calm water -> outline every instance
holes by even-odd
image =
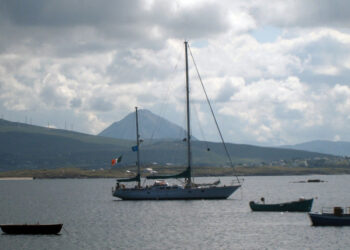
[[[111,196],[111,188],[116,181],[109,179],[79,179],[16,181],[0,181],[0,223],[63,223],[65,229],[57,236],[13,236],[0,234],[0,249],[350,249],[350,227],[338,228],[321,228],[311,227],[306,213],[251,213],[248,203],[251,200],[259,200],[263,195],[267,202],[280,202],[297,199],[302,196],[306,198],[319,197],[314,203],[313,211],[318,211],[324,206],[350,206],[350,176],[343,176],[306,176],[268,177],[246,177],[242,189],[233,194],[228,200],[170,201],[121,201]],[[291,183],[294,181],[305,180],[309,178],[319,178],[328,182],[322,183]],[[197,182],[213,181],[218,178],[196,178]],[[221,178],[222,181],[229,183],[232,178]]]

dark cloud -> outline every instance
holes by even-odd
[[[142,18],[141,14],[142,2],[137,0],[133,1],[111,1],[103,0],[99,1],[85,0],[80,1],[76,0],[64,0],[60,1],[54,0],[4,0],[2,3],[1,13],[10,20],[10,22],[20,26],[64,26],[68,27],[75,26],[94,26],[102,24],[112,20],[119,23],[128,23],[136,17]]]
[[[81,107],[82,103],[82,100],[79,98],[75,98],[71,100],[70,103],[70,107],[73,108],[77,108]]]
[[[237,87],[236,87],[231,84],[230,85],[230,81],[227,81],[224,87],[221,88],[216,98],[215,99],[216,102],[224,102],[222,103],[229,101],[232,96],[238,91]]]
[[[257,20],[260,26],[268,24],[283,27],[346,27],[350,28],[350,2],[345,0],[322,0],[314,1],[292,0],[280,1],[276,0],[274,1],[270,1],[269,4],[261,3],[257,5],[253,5],[250,10],[252,14]]]
[[[299,76],[301,80],[302,81],[309,85],[313,87],[318,86],[328,85],[330,86],[335,85],[341,83],[341,84],[350,85],[350,81],[349,77],[350,73],[350,70],[343,70],[341,74],[337,75],[328,75],[314,74],[313,72],[309,71],[302,72]]]
[[[44,88],[40,91],[40,95],[41,99],[45,105],[53,107],[64,107],[66,103],[66,98],[60,94],[55,86],[51,85],[47,85],[43,87]]]
[[[324,35],[318,39],[314,41],[309,43],[302,48],[298,48],[298,51],[295,51],[295,54],[301,57],[304,56],[311,57],[312,62],[314,65],[328,63],[335,66],[341,66],[349,53],[350,53],[350,49],[348,45],[343,43],[333,34],[327,34],[329,35]]]
[[[165,61],[165,65],[158,61],[153,59],[157,57],[156,52],[152,52],[145,55],[140,51],[136,51],[124,50],[116,53],[112,62],[107,69],[107,73],[111,78],[111,84],[120,83],[139,83],[143,81],[158,79],[158,80],[163,79],[169,75],[171,68]]]
[[[350,49],[347,43],[342,42],[333,35],[326,35],[316,40],[310,42],[303,47],[299,47],[292,51],[294,55],[298,56],[305,64],[302,72],[295,71],[294,73],[299,75],[300,79],[306,83],[313,85],[323,84],[334,85],[340,83],[348,83],[350,71],[343,62],[347,62],[350,53]]]
[[[112,110],[114,108],[114,104],[111,102],[107,100],[103,97],[95,97],[97,98],[93,98],[90,100],[88,101],[92,104],[90,104],[90,108],[95,111],[107,112],[108,111]]]
[[[350,2],[342,0],[328,0],[310,1],[306,1],[298,0],[295,8],[299,11],[299,15],[295,15],[295,23],[299,26],[337,26],[350,27],[350,14],[349,16],[350,8]]]
[[[146,8],[144,1],[113,1],[103,0],[99,1],[87,0],[82,1],[72,0],[31,0],[25,1],[13,0],[4,0],[0,6],[1,30],[11,30],[7,37],[0,37],[0,48],[18,50],[18,47],[30,47],[34,53],[37,48],[41,48],[38,53],[42,53],[42,45],[46,44],[47,52],[70,55],[98,50],[108,50],[118,47],[141,47],[157,48],[162,47],[170,37],[180,39],[212,36],[225,31],[228,27],[227,18],[222,10],[217,6],[210,3],[205,3],[201,5],[187,8],[181,7],[176,8],[177,4],[173,2],[158,1]]]

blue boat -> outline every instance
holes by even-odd
[[[350,226],[350,208],[345,209],[346,213],[344,213],[344,209],[341,207],[333,207],[333,212],[329,211],[331,209],[327,208],[323,208],[321,213],[309,213],[309,216],[313,226]]]

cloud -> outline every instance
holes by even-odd
[[[149,109],[180,125],[184,110],[184,39],[188,39],[202,78],[227,141],[268,145],[287,144],[316,139],[330,139],[349,140],[349,105],[350,61],[349,4],[345,1],[282,1],[263,2],[254,0],[246,1],[175,1],[167,2],[159,0],[139,1],[59,1],[49,0],[5,1],[0,5],[0,30],[4,35],[0,36],[0,114],[21,121],[24,115],[30,116],[39,123],[60,128],[65,120],[76,130],[91,133],[98,133],[111,123],[124,117],[137,106]],[[204,107],[205,98],[200,92],[201,88],[192,65],[190,71],[191,97],[196,105],[198,120],[204,122],[204,131],[208,132],[206,139],[217,140],[209,116],[209,109]],[[195,121],[194,128],[199,128]]]
[[[313,1],[291,0],[281,1],[275,0],[269,2],[269,4],[259,1],[254,1],[251,9],[253,14],[256,18],[258,23],[273,25],[281,27],[342,27],[340,28],[349,27],[350,22],[350,18],[348,14],[350,10],[350,3],[347,1],[337,0],[333,1],[327,0]]]
[[[75,98],[71,100],[70,103],[70,107],[73,108],[77,108],[81,107],[82,103],[81,99],[77,98]]]
[[[250,141],[265,144],[275,144],[296,143],[302,141],[312,140],[313,138],[328,139],[332,139],[336,136],[344,140],[350,139],[345,132],[350,126],[346,124],[349,120],[350,90],[349,86],[345,85],[328,86],[316,89],[310,87],[295,77],[291,77],[278,82],[274,80],[265,80],[242,85],[232,96],[230,102],[222,105],[219,111],[220,115],[226,116],[225,120],[234,126],[229,129],[231,134],[239,132],[245,142]],[[237,137],[237,142],[244,142]],[[235,126],[236,123],[243,126]]]
[[[199,4],[188,5],[181,1],[166,2],[162,1],[110,1],[104,0],[97,2],[91,0],[81,1],[57,1],[53,0],[45,1],[38,0],[16,1],[4,1],[0,10],[3,30],[11,30],[6,38],[2,39],[1,47],[5,50],[12,51],[22,47],[25,51],[30,45],[32,54],[35,50],[38,54],[43,51],[59,56],[77,53],[106,51],[115,48],[149,48],[158,49],[165,45],[167,39],[171,38],[190,39],[214,36],[229,29],[229,22],[225,8],[212,1],[204,1]]]

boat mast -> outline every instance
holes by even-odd
[[[189,173],[189,177],[187,180],[187,185],[191,185],[191,161],[191,146],[190,139],[191,141],[190,124],[190,116],[189,97],[189,85],[188,66],[188,55],[187,51],[188,47],[188,42],[186,41],[184,42],[185,46],[185,55],[186,75],[186,97],[187,117],[187,153],[188,163]]]
[[[140,163],[139,146],[140,143],[139,140],[140,135],[139,137],[138,119],[138,109],[139,108],[135,107],[136,113],[135,111],[136,115],[136,133],[137,149],[137,175],[139,176],[138,183],[138,187],[142,186],[141,185],[140,170]]]

